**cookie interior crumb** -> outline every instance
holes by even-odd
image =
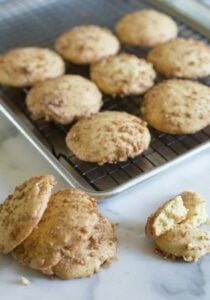
[[[167,204],[159,214],[155,220],[153,226],[156,235],[158,236],[171,229],[178,218],[181,219],[186,216],[187,212],[187,210],[183,204],[183,201],[181,196],[177,196],[168,202]]]
[[[146,224],[145,231],[147,235],[152,237],[155,236],[159,236],[174,228],[175,225],[186,219],[188,211],[188,209],[184,204],[181,195],[179,195],[167,201],[159,208],[158,208],[156,212],[150,216],[149,217]]]
[[[20,279],[20,283],[23,285],[29,285],[30,283],[30,282],[26,277],[22,276]]]

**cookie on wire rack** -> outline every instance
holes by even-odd
[[[151,9],[140,10],[134,11],[122,17],[118,22],[116,26],[116,31],[120,41],[129,45],[143,47],[152,47],[157,44],[165,42],[175,38],[177,36],[178,30],[176,23],[172,18],[167,15]]]
[[[94,25],[81,25],[73,28],[65,32],[58,37],[55,44],[55,48],[60,55],[65,59],[75,64],[89,64],[98,61],[103,58],[115,54],[119,51],[120,45],[119,41],[109,29],[101,27]]]
[[[191,78],[195,78],[204,77],[210,75],[210,47],[205,43],[201,41],[195,40],[191,38],[178,38],[171,41],[157,45],[149,53],[147,59],[153,64],[156,71],[168,77]]]
[[[129,158],[132,158],[140,154],[148,148],[151,137],[146,123],[139,118],[126,112],[110,111],[101,112],[94,115],[89,118],[85,118],[80,120],[72,127],[67,135],[66,140],[67,147],[81,160],[91,162],[95,162],[99,164],[110,163],[116,163],[121,161],[125,161]]]
[[[156,74],[153,68],[151,63],[134,55],[126,53],[122,53],[114,56],[111,56],[91,65],[90,74],[91,78],[103,92],[110,95],[114,97],[116,96],[137,95],[142,94],[154,85],[154,81]]]
[[[140,108],[144,118],[148,123],[151,126],[160,131],[171,134],[189,134],[196,133],[210,124],[210,87],[200,83],[190,80],[173,79],[160,82],[151,89],[145,94],[143,102]]]
[[[47,80],[36,85],[28,92],[26,99],[26,104],[34,119],[43,118],[47,121],[53,121],[62,124],[68,124],[82,117],[86,117],[99,111],[103,103],[102,100],[102,94],[94,83],[84,77],[77,75],[64,75],[55,79]]]
[[[28,87],[32,86],[38,82],[51,78],[55,78],[65,73],[65,65],[63,59],[55,52],[51,50],[46,48],[30,47],[24,48],[19,48],[8,51],[4,55],[0,56],[0,84],[13,87]]]

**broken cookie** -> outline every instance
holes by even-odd
[[[208,232],[197,229],[198,226],[205,223],[207,219],[207,215],[205,202],[197,193],[191,192],[184,192],[163,204],[155,213],[149,216],[145,227],[145,231],[148,236],[153,238],[155,242],[157,252],[162,254],[166,258],[182,258],[186,261],[195,261],[205,254],[210,252],[210,232]]]

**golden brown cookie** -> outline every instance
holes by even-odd
[[[160,131],[172,134],[189,134],[194,133],[204,128],[210,124],[210,88],[200,83],[188,80],[177,80],[168,80],[160,82],[150,90],[148,92],[145,96],[141,109],[144,119],[153,127]]]
[[[99,164],[110,163],[116,163],[120,161],[125,161],[130,157],[134,157],[140,154],[149,147],[150,139],[150,134],[147,128],[146,123],[137,117],[124,112],[110,111],[94,114],[92,117],[80,120],[71,128],[66,138],[66,142],[68,147],[79,159],[84,161],[95,162]]]
[[[4,85],[15,87],[25,87],[32,86],[36,83],[50,78],[54,78],[62,75],[65,71],[65,67],[63,59],[59,55],[53,51],[49,49],[43,48],[29,47],[27,48],[19,48],[11,50],[6,53],[0,57],[0,83]]]
[[[100,27],[95,25],[85,25],[81,26],[75,27],[64,33],[60,35],[56,41],[55,47],[58,52],[67,60],[73,63],[78,64],[89,64],[98,61],[103,58],[112,55],[116,54],[119,50],[120,44],[118,40],[112,33],[109,29]]]
[[[176,24],[173,19],[165,14],[159,12],[154,10],[137,10],[139,11],[134,11],[122,17],[118,22],[116,26],[116,31],[119,38],[122,42],[134,46],[147,47],[151,47],[159,43],[162,43],[171,40],[177,36],[178,29]]]
[[[96,201],[85,193],[75,189],[68,189],[64,190],[61,190],[51,196],[48,206],[42,219],[38,225],[27,239],[13,251],[13,257],[21,263],[35,269],[39,269],[44,273],[51,276],[53,273],[52,268],[69,252],[71,252],[71,248],[74,248],[75,244],[85,241],[90,237],[95,226],[99,219],[98,213],[96,207]]]
[[[10,252],[16,247],[24,241],[31,233],[39,222],[47,206],[51,193],[51,191],[56,182],[53,176],[47,175],[43,176],[39,176],[33,177],[17,187],[12,195],[10,195],[0,207],[0,253],[6,253]]]
[[[157,71],[167,77],[195,78],[202,77],[210,75],[210,47],[206,44],[204,42],[192,39],[178,38],[173,40],[156,46],[150,51],[148,55],[148,59],[154,66]]]
[[[143,59],[141,59],[134,55],[124,53],[118,55],[112,56],[104,59],[92,65],[90,72],[91,78],[103,92],[113,96],[138,95],[143,93],[153,86],[156,74],[151,64],[147,62]]]
[[[112,260],[116,253],[116,249],[117,243],[115,234],[114,229],[107,219],[100,215],[99,216],[99,220],[93,229],[93,232],[89,239],[76,244],[71,249],[71,251],[68,251],[64,257],[53,269],[54,273],[59,277],[65,279],[90,276],[95,272],[99,272],[101,268],[104,264],[110,264]]]
[[[161,254],[165,258],[170,258],[174,259],[178,258],[182,258],[186,261],[197,261],[202,256],[210,252],[210,232],[201,231],[196,228],[207,221],[207,215],[205,202],[197,193],[186,191],[163,204],[157,211],[148,218],[145,228],[145,232],[148,236],[153,238],[155,242],[157,252]]]
[[[31,89],[27,96],[26,101],[27,106],[29,110],[35,118],[43,118],[47,121],[52,121],[63,124],[67,124],[82,117],[86,117],[90,115],[99,111],[102,105],[102,96],[96,85],[94,83],[87,79],[77,75],[66,75],[53,79],[47,80],[38,84]]]

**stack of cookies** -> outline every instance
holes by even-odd
[[[203,42],[185,38],[178,38],[178,26],[172,18],[158,11],[146,9],[132,12],[122,17],[116,24],[116,37],[109,29],[94,25],[84,25],[73,28],[61,34],[54,43],[57,53],[48,49],[30,47],[11,50],[0,57],[0,84],[16,87],[31,87],[26,99],[26,105],[34,119],[42,119],[65,125],[77,122],[69,131],[66,138],[67,147],[81,160],[100,164],[109,163],[115,163],[135,157],[145,151],[149,146],[151,139],[147,124],[159,131],[171,134],[191,134],[203,129],[210,124],[210,88],[196,81],[196,79],[210,75],[210,47]],[[126,112],[113,111],[109,112],[99,112],[103,105],[103,93],[108,95],[116,101],[121,101],[121,97],[145,94],[140,109],[141,119]],[[65,64],[63,59],[75,65],[90,65],[90,79],[71,74],[65,75]],[[146,48],[148,52],[147,58],[141,58],[129,53],[120,52],[120,41],[132,47]],[[166,78],[155,85],[156,78],[158,74]]]
[[[110,264],[116,253],[116,243],[115,226],[109,223],[107,219],[98,212],[96,204],[96,200],[85,193],[76,189],[64,189],[52,194],[52,189],[56,184],[55,178],[49,175],[33,177],[26,181],[15,189],[14,193],[8,197],[0,207],[0,253],[11,253],[14,258],[22,264],[40,271],[46,275],[51,276],[55,275],[62,279],[66,279],[89,276],[96,272],[100,271],[101,266],[105,264]]]

